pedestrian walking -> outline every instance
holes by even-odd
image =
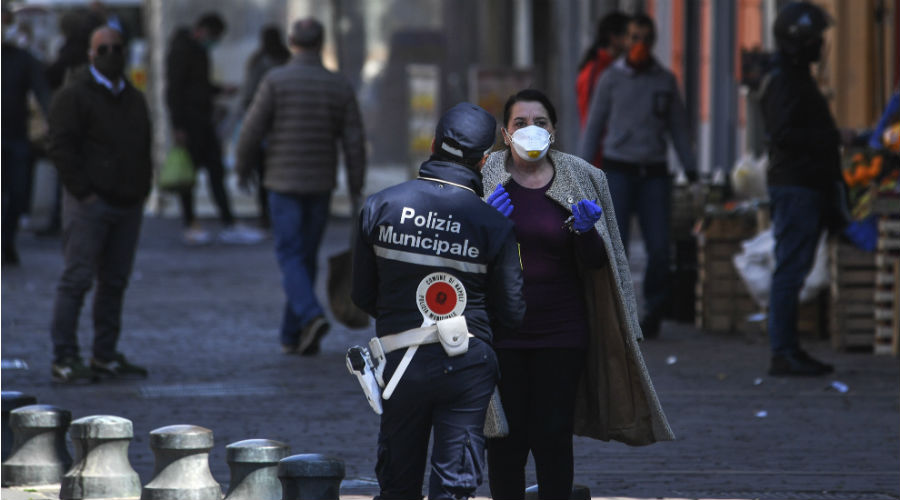
[[[224,227],[218,235],[219,240],[225,243],[244,244],[256,243],[264,239],[261,231],[237,223],[232,211],[228,194],[225,188],[225,170],[222,159],[221,143],[213,120],[214,99],[218,94],[227,93],[230,89],[213,84],[210,79],[209,51],[219,41],[226,29],[225,21],[216,13],[206,13],[198,19],[192,29],[180,28],[174,34],[166,60],[166,101],[174,135],[175,145],[187,148],[195,167],[206,169],[211,194]],[[184,229],[183,239],[186,244],[193,245],[209,244],[212,240],[212,235],[195,221],[193,189],[187,189],[179,193]]]
[[[591,45],[585,52],[579,64],[576,82],[576,93],[577,105],[581,126],[584,126],[587,118],[590,101],[596,83],[599,78],[611,64],[623,54],[627,45],[627,30],[630,16],[618,11],[614,11],[607,14],[598,21],[594,39]],[[602,152],[602,148],[598,151]]]
[[[320,339],[327,333],[330,326],[315,293],[318,251],[329,213],[331,194],[336,186],[339,142],[344,153],[351,204],[359,208],[364,179],[366,159],[363,128],[355,93],[346,77],[323,68],[321,57],[324,29],[317,20],[308,18],[296,21],[291,28],[290,45],[295,54],[289,63],[271,70],[263,77],[243,124],[238,144],[236,169],[241,186],[248,186],[254,174],[255,160],[265,139],[265,171],[264,186],[268,191],[268,202],[278,262],[281,269],[286,300],[280,334],[283,352],[311,355],[318,352]]]
[[[777,376],[792,375],[823,375],[833,372],[833,366],[814,359],[799,346],[796,324],[800,290],[812,266],[821,231],[827,227],[842,229],[838,189],[843,189],[842,173],[839,150],[841,138],[827,102],[810,72],[810,64],[820,60],[823,42],[823,33],[831,23],[828,16],[820,7],[804,2],[793,2],[784,6],[776,18],[773,28],[777,49],[774,67],[764,79],[761,100],[765,128],[769,143],[768,191],[775,244],[775,269],[772,277],[768,317],[768,331],[772,356],[769,374]]]
[[[86,382],[99,377],[145,377],[148,370],[127,360],[116,348],[120,336],[123,299],[132,268],[141,227],[143,203],[151,187],[151,126],[145,98],[124,77],[125,49],[120,32],[105,26],[94,31],[90,39],[89,66],[74,74],[72,83],[63,88],[53,99],[49,120],[50,136],[49,156],[57,169],[64,188],[63,203],[63,245],[65,264],[56,292],[51,329],[54,354],[51,377],[58,382]],[[96,285],[93,303],[94,334],[92,356],[89,367],[84,365],[79,355],[77,328],[84,297],[95,281]]]
[[[291,53],[283,41],[280,29],[272,24],[263,28],[260,33],[260,45],[248,60],[245,72],[245,80],[242,91],[241,105],[245,114],[249,108],[263,76],[270,70],[287,62],[291,58]],[[256,180],[256,196],[258,208],[260,215],[260,226],[264,229],[269,229],[270,223],[267,201],[267,192],[263,185],[264,171],[264,147],[261,147],[255,160]]]
[[[653,19],[643,14],[637,14],[628,23],[628,54],[617,60],[599,79],[592,97],[587,122],[579,140],[578,156],[590,162],[603,141],[603,164],[612,197],[619,230],[626,249],[629,242],[631,216],[637,214],[648,260],[643,283],[644,313],[640,324],[645,339],[657,337],[670,293],[670,260],[669,218],[672,184],[667,161],[667,142],[671,139],[687,178],[693,182],[697,177],[686,112],[674,75],[662,66],[650,53],[657,37]]]
[[[485,416],[497,379],[497,360],[491,345],[495,330],[518,327],[524,311],[521,289],[521,271],[511,222],[482,201],[481,166],[495,140],[496,120],[482,108],[469,103],[459,103],[444,114],[436,127],[431,157],[420,166],[418,177],[370,196],[362,209],[354,249],[352,298],[357,305],[375,318],[377,338],[372,341],[386,356],[383,378],[384,388],[376,470],[382,499],[421,499],[430,433],[434,433],[428,496],[429,500],[471,498],[482,481]]]
[[[500,367],[500,395],[509,424],[509,436],[488,441],[488,462],[492,497],[499,500],[524,498],[525,468],[530,452],[534,458],[540,499],[568,499],[572,491],[574,470],[573,434],[640,445],[674,438],[660,406],[637,343],[640,337],[628,261],[621,241],[605,174],[577,157],[551,149],[556,133],[556,109],[543,92],[527,88],[508,98],[504,110],[502,135],[507,148],[490,155],[483,169],[485,192],[492,193],[486,201],[509,216],[514,224],[524,275],[525,317],[521,327],[496,333],[494,343]]]
[[[20,261],[16,245],[16,239],[21,215],[28,211],[28,201],[31,184],[30,166],[32,151],[28,133],[28,122],[29,118],[28,99],[29,93],[35,97],[43,114],[48,114],[50,94],[41,63],[26,50],[15,45],[10,41],[3,40],[2,45],[2,100],[4,104],[2,114],[2,265],[19,265]],[[11,12],[4,6],[3,15],[3,28],[12,22]]]

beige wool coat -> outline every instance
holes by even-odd
[[[594,225],[604,243],[610,264],[600,269],[590,269],[583,272],[590,336],[585,370],[578,388],[575,417],[575,434],[603,440],[617,440],[629,445],[645,445],[660,441],[673,440],[674,436],[659,402],[638,344],[642,340],[629,264],[620,236],[605,174],[580,158],[551,149],[548,156],[555,169],[555,175],[546,195],[570,212],[571,205],[583,199],[596,200],[603,210],[603,217]],[[491,194],[498,184],[506,184],[511,178],[506,165],[511,162],[509,149],[490,154],[482,170],[485,198]]]

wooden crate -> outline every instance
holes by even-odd
[[[830,289],[829,330],[832,346],[835,350],[862,349],[874,349],[875,339],[875,322],[872,305],[875,295],[876,255],[859,249],[850,244],[832,239],[829,243]]]
[[[878,223],[879,235],[875,262],[874,293],[874,304],[873,319],[875,332],[874,337],[874,353],[879,354],[888,354],[900,357],[900,214],[883,214]]]
[[[735,268],[732,260],[733,256],[741,251],[741,239],[731,238],[716,238],[704,237],[698,239],[698,278],[696,288],[695,324],[701,329],[718,332],[735,332],[741,330],[748,315],[759,312],[759,307],[750,295]]]

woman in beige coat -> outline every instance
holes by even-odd
[[[605,174],[579,158],[550,149],[555,132],[556,114],[553,105],[542,92],[528,88],[512,96],[505,105],[502,134],[508,149],[491,154],[482,170],[485,193],[491,193],[487,201],[514,220],[521,251],[527,312],[522,328],[514,332],[496,332],[494,343],[501,369],[500,391],[511,434],[488,442],[488,464],[492,498],[499,500],[524,497],[525,466],[529,452],[534,456],[540,498],[569,498],[574,474],[572,434],[641,445],[674,438],[659,403],[637,343],[641,339],[629,267],[616,224]]]

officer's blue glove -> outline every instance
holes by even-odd
[[[488,198],[487,203],[496,209],[502,214],[507,217],[510,215],[514,208],[514,207],[511,203],[508,192],[506,192],[502,184],[498,184],[496,188]]]
[[[582,200],[571,206],[574,219],[572,227],[577,233],[584,233],[593,229],[596,222],[601,218],[603,211],[601,207],[591,200]]]

